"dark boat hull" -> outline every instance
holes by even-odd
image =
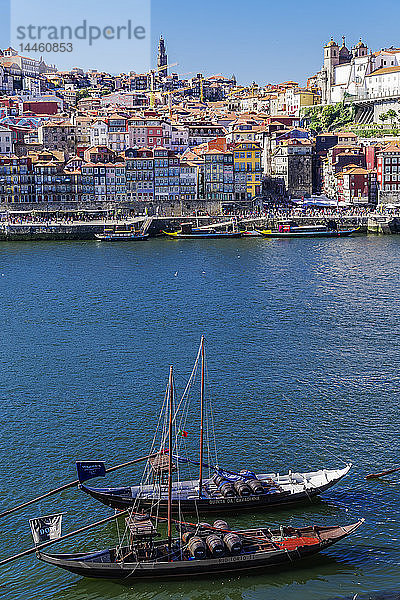
[[[282,488],[276,492],[244,497],[237,496],[233,497],[205,497],[199,498],[190,492],[190,498],[181,495],[179,499],[172,497],[172,511],[176,515],[180,506],[181,511],[193,514],[223,514],[232,512],[261,511],[270,511],[284,509],[295,505],[312,502],[319,495],[334,485],[344,477],[352,467],[348,464],[344,469],[335,471],[327,471],[326,481],[318,485],[309,486],[296,493],[294,488],[289,492]],[[115,488],[97,489],[81,485],[83,491],[107,506],[116,509],[124,510],[138,505],[138,496],[132,493],[132,488]],[[154,495],[150,495],[146,498],[140,495],[140,507],[144,510],[150,510],[156,501],[161,513],[166,515],[167,507],[167,498]]]
[[[294,549],[281,548],[255,551],[251,553],[241,554],[234,556],[230,555],[219,558],[211,558],[187,560],[136,562],[129,563],[125,562],[115,563],[107,561],[110,551],[98,552],[95,559],[86,554],[63,554],[49,555],[42,553],[38,553],[38,559],[81,576],[115,580],[165,580],[192,577],[205,577],[228,574],[233,572],[238,573],[255,572],[260,571],[264,572],[288,565],[292,566],[303,559],[314,555],[354,532],[361,525],[361,521],[353,525],[343,527],[327,528],[318,528],[322,533],[317,534],[319,539],[309,545],[298,546]],[[323,533],[324,529],[332,532]]]
[[[266,231],[267,230],[260,231],[263,237],[272,238],[288,239],[313,238],[339,238],[348,237],[357,232],[359,229],[351,229],[353,230],[333,231],[328,231],[302,232],[298,231],[290,232]]]
[[[180,504],[180,511],[193,514],[200,512],[200,514],[217,514],[233,512],[276,510],[284,509],[294,505],[311,502],[321,493],[326,490],[321,489],[290,495],[279,494],[268,496],[235,497],[231,498],[215,499],[202,499],[184,500],[172,502],[172,513],[178,515]],[[124,498],[104,493],[82,486],[83,490],[95,499],[112,508],[123,510],[133,507],[138,503],[134,499]],[[154,506],[154,500],[147,500],[140,499],[140,506],[144,511],[149,510]],[[162,514],[166,514],[167,510],[167,500],[162,500],[158,502],[158,508]]]
[[[158,579],[163,580],[193,577],[205,577],[218,574],[228,574],[234,572],[252,572],[275,568],[296,562],[303,558],[314,555],[329,545],[303,549],[299,557],[299,551],[279,553],[279,556],[272,554],[254,560],[254,555],[234,557],[224,557],[216,561],[204,559],[200,565],[193,565],[194,561],[188,561],[176,568],[179,563],[166,563],[162,565],[156,563],[158,569],[142,564],[138,567],[136,563],[131,565],[127,563],[122,566],[112,565],[108,568],[91,566],[89,568],[67,561],[63,564],[52,563],[72,573],[86,577],[119,580],[119,579],[138,580],[151,580]]]
[[[204,233],[195,233],[189,234],[179,233],[175,233],[163,232],[172,239],[216,239],[237,238],[242,237],[242,232],[226,232]]]

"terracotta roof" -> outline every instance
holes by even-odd
[[[353,151],[357,149],[358,151],[360,148],[360,146],[344,142],[343,143],[341,142],[332,147],[333,149],[337,149],[341,148],[346,150],[347,149]]]
[[[204,154],[211,155],[222,155],[227,153],[217,149],[212,149],[205,152]]]
[[[367,175],[372,172],[372,171],[359,166],[352,164],[350,164],[343,167],[343,170],[335,175],[337,178],[344,175]]]
[[[74,161],[79,161],[84,162],[84,159],[76,155],[72,157],[68,160],[68,164]]]
[[[390,55],[400,53],[400,48],[392,48],[388,49],[384,49],[380,51],[378,51],[373,54],[374,56],[383,55]]]
[[[43,124],[42,127],[60,127],[58,126],[67,127],[74,127],[71,122],[67,121],[68,120],[64,120],[62,121],[49,121]]]
[[[2,61],[1,65],[7,67],[11,67],[9,66],[16,65],[19,69],[19,65],[11,60],[7,60],[9,61]]]
[[[86,151],[93,152],[99,151],[100,150],[106,152],[113,152],[111,149],[106,146],[102,145],[96,145],[86,149]]]
[[[336,156],[337,159],[340,156],[362,156],[362,154],[361,153],[357,153],[346,150],[346,151],[338,153]]]
[[[390,153],[388,152],[394,153],[392,152],[399,153],[400,153],[400,141],[398,142],[393,142],[389,143],[386,147],[381,150],[381,152],[386,153]]]
[[[400,66],[392,66],[390,67],[385,67],[378,69],[375,71],[366,76],[366,77],[370,77],[387,74],[391,73],[400,72]]]
[[[235,147],[236,148],[240,146],[247,145],[253,145],[257,147],[257,149],[261,149],[260,145],[257,142],[249,140],[242,140],[236,144]]]
[[[291,139],[289,139],[283,140],[281,144],[279,145],[287,146],[291,145],[295,146],[295,145],[299,146],[303,145],[304,146],[311,146],[313,145],[311,141],[307,139],[295,138]]]

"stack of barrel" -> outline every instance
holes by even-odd
[[[215,474],[213,477],[213,481],[222,495],[227,498],[236,496],[245,497],[253,495],[262,495],[264,492],[264,488],[261,482],[257,478],[255,474],[247,471],[241,471],[240,474],[246,474],[246,480],[240,480],[233,482],[229,481],[220,474]]]
[[[191,531],[187,531],[182,534],[182,542],[186,547],[187,551],[192,558],[197,559],[205,559],[208,555],[214,558],[220,558],[227,554],[236,555],[240,554],[242,550],[242,542],[239,536],[235,533],[230,531],[228,524],[222,520],[216,520],[212,526],[207,523],[199,523],[200,530],[197,534]]]

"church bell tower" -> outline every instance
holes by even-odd
[[[168,63],[168,59],[166,51],[164,39],[161,34],[158,47],[157,68],[159,76],[164,76],[164,77],[168,75],[168,71],[167,67]]]

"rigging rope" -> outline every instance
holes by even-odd
[[[330,450],[325,446],[324,445],[323,450],[329,454],[330,454],[336,459],[346,466],[349,464],[349,463],[339,456],[338,456],[333,452]],[[310,434],[310,431],[307,427],[307,434],[315,443],[317,439]],[[293,401],[283,393],[282,396],[283,400],[287,400],[291,402]],[[301,425],[300,428],[301,430]]]

